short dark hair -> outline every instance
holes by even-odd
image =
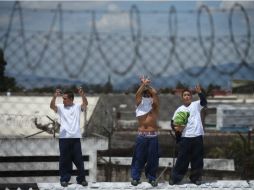
[[[74,100],[74,94],[71,90],[68,90],[64,91],[64,94],[67,94],[68,98]]]
[[[186,88],[185,87],[182,91],[181,97],[183,97],[184,92],[189,92],[192,96],[192,91],[190,89]]]

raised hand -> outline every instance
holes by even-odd
[[[151,81],[149,78],[144,76],[143,74],[140,78],[141,83],[146,84],[144,85],[148,85]]]
[[[82,87],[78,87],[78,94],[79,92],[80,96],[83,96],[84,95],[84,91],[83,91]]]
[[[55,97],[63,95],[62,94],[62,93],[61,89],[56,89],[55,93],[54,94]]]
[[[201,93],[202,92],[201,87],[198,83],[195,87],[195,91],[198,93]]]

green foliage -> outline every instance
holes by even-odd
[[[206,91],[206,95],[209,96],[213,96],[213,90],[219,90],[222,88],[218,85],[209,84]]]
[[[225,150],[221,147],[216,147],[212,149],[211,150],[207,155],[209,158],[225,158],[226,157]]]
[[[179,80],[176,86],[176,88],[181,89],[188,88],[188,85],[185,84],[180,82]]]
[[[160,93],[165,94],[170,94],[168,93],[172,94],[173,93],[173,89],[171,88],[161,88],[160,91]]]
[[[108,80],[104,86],[103,87],[103,92],[106,93],[112,93],[113,91],[113,86],[111,82],[111,78],[112,77],[108,76]]]
[[[14,78],[6,76],[5,75],[5,68],[7,64],[4,58],[4,53],[2,49],[0,47],[0,82],[1,80],[0,85],[0,92],[5,92],[10,90],[11,91],[18,91],[22,88],[20,88],[16,86],[16,82]]]
[[[254,168],[254,142],[248,141],[248,139],[244,137],[241,133],[238,133],[239,137],[235,139],[225,147],[216,147],[211,150],[207,155],[210,157],[215,158],[223,158],[234,159],[235,163],[236,171],[240,174],[242,179],[245,179],[254,178],[254,172],[253,174]]]

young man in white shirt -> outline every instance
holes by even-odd
[[[189,163],[191,164],[191,169],[190,178],[191,182],[197,185],[201,185],[201,181],[203,166],[203,156],[204,152],[203,147],[203,138],[204,132],[200,113],[203,107],[207,105],[207,102],[205,97],[201,90],[201,88],[198,84],[195,89],[200,99],[196,101],[192,102],[192,94],[190,90],[186,89],[182,92],[182,97],[183,105],[178,108],[175,112],[173,118],[172,127],[176,132],[181,134],[179,140],[179,150],[176,163],[171,174],[169,182],[170,185],[176,184],[180,182],[183,178],[188,169]]]
[[[80,123],[80,116],[81,112],[85,110],[88,104],[87,99],[81,87],[77,90],[82,98],[82,104],[76,104],[72,101],[74,101],[74,94],[72,91],[68,91],[64,92],[62,96],[63,100],[63,104],[56,104],[56,100],[57,96],[61,96],[61,90],[57,89],[53,96],[50,104],[50,108],[58,114],[60,123],[59,141],[60,157],[59,163],[60,181],[61,185],[64,187],[68,186],[68,183],[71,177],[72,167],[72,161],[76,166],[79,172],[76,179],[78,184],[85,186],[89,185],[88,184],[85,178],[85,173],[83,160],[82,155],[80,139],[81,138]]]

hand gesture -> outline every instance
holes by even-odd
[[[198,83],[195,87],[195,91],[198,93],[201,93],[202,92],[201,87]]]
[[[61,96],[62,92],[61,89],[56,89],[55,93],[54,94],[55,97],[60,96]]]
[[[146,78],[143,74],[140,78],[141,83],[147,85],[152,81],[148,78]]]
[[[84,95],[84,91],[83,91],[82,87],[78,87],[78,92],[80,96],[83,96]]]

